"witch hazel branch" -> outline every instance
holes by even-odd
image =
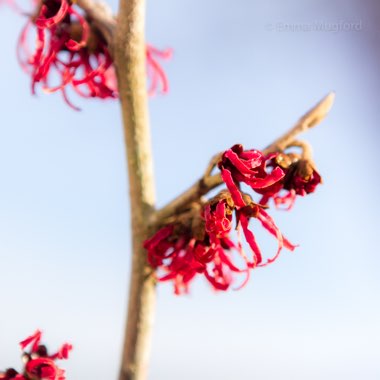
[[[322,180],[312,159],[310,146],[307,142],[296,140],[296,136],[321,122],[333,104],[334,93],[331,93],[300,119],[292,129],[262,151],[255,149],[245,149],[239,144],[213,157],[205,172],[204,176],[189,189],[162,209],[153,214],[151,222],[158,230],[151,238],[145,241],[144,246],[147,250],[149,263],[156,269],[156,279],[161,282],[172,281],[176,294],[187,293],[193,279],[203,275],[214,289],[226,291],[233,285],[236,277],[243,276],[241,282],[235,289],[241,288],[248,280],[252,269],[274,263],[283,248],[292,251],[296,248],[281,232],[269,212],[271,207],[290,211],[297,198],[314,192]],[[266,257],[261,250],[254,233],[255,229],[261,227],[277,240],[277,249],[272,256]],[[221,185],[225,186],[217,195],[207,199],[205,196],[208,192]],[[242,236],[246,241],[249,252],[243,247]],[[243,268],[238,266],[234,261],[244,262]],[[242,190],[242,184],[250,191]],[[217,168],[218,174],[211,174]]]
[[[149,359],[149,350],[153,326],[156,286],[158,282],[171,282],[177,295],[187,293],[194,278],[203,277],[217,291],[242,288],[248,281],[254,269],[272,264],[279,256],[282,250],[293,251],[297,246],[284,236],[271,215],[272,208],[291,210],[298,198],[313,193],[323,181],[312,158],[310,145],[297,137],[322,121],[333,104],[334,94],[330,93],[300,119],[295,126],[263,150],[237,144],[213,157],[208,164],[202,177],[183,193],[160,209],[156,210],[147,98],[158,93],[167,93],[169,88],[168,80],[162,64],[172,56],[172,49],[158,49],[145,41],[145,0],[120,0],[118,14],[114,17],[106,5],[88,0],[32,0],[32,12],[25,12],[12,0],[0,0],[7,3],[27,20],[18,40],[18,59],[22,68],[31,77],[31,90],[34,95],[39,91],[49,94],[59,92],[70,109],[79,110],[75,98],[118,99],[122,113],[128,171],[131,209],[132,242],[129,302],[119,376],[119,380],[146,380]],[[65,373],[55,362],[67,358],[72,345],[64,344],[56,354],[49,354],[45,346],[40,344],[42,334],[38,331],[21,343],[24,365],[21,371],[10,368],[0,374],[0,379],[65,380]],[[257,237],[258,228],[263,230],[277,243],[274,252],[263,252]]]

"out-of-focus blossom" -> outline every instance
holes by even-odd
[[[64,380],[66,379],[64,370],[57,366],[56,361],[58,359],[68,359],[69,350],[72,350],[72,345],[65,343],[61,347],[56,353],[49,355],[47,348],[44,345],[40,344],[42,333],[38,330],[33,334],[20,342],[20,346],[23,351],[23,359],[25,367],[21,373],[12,368],[8,369],[3,373],[0,373],[0,380],[8,380],[12,379],[19,380]]]
[[[179,222],[165,226],[143,244],[148,253],[148,261],[157,271],[157,278],[161,281],[173,280],[175,293],[179,294],[188,291],[190,282],[199,274],[204,276],[216,290],[228,290],[234,282],[237,275],[244,275],[243,281],[237,288],[244,286],[249,278],[250,270],[258,266],[262,266],[274,261],[278,256],[283,247],[293,250],[294,246],[285,239],[271,218],[264,210],[262,206],[251,203],[237,207],[229,191],[223,191],[204,205],[200,215],[194,215],[187,223]],[[249,226],[250,218],[258,220],[265,229],[278,240],[278,248],[274,257],[263,263],[262,255],[253,233]],[[248,255],[245,251],[239,239],[232,239],[234,217],[236,224],[236,230],[242,230],[251,251]]]
[[[166,61],[171,58],[173,53],[171,49],[160,50],[153,46],[154,45],[147,44],[146,49],[147,72],[149,83],[148,94],[151,96],[160,93],[166,94],[169,90],[169,84],[167,76],[160,62],[161,61]]]
[[[68,98],[67,90],[70,86],[80,97],[107,99],[118,97],[117,82],[112,57],[105,39],[87,16],[71,0],[45,0],[37,3],[34,16],[29,19],[20,36],[18,46],[18,55],[21,66],[32,78],[32,93],[36,92],[37,85],[41,86],[45,93],[61,92],[67,104],[73,108],[78,109]],[[159,61],[169,59],[171,55],[171,49],[161,51],[148,44],[146,50],[149,85],[149,94],[168,91],[168,79]],[[31,49],[31,35],[34,30],[35,46]]]
[[[158,270],[157,277],[159,281],[172,281],[174,285],[175,294],[188,293],[190,282],[199,274],[204,276],[216,290],[227,290],[231,284],[233,279],[232,272],[239,273],[247,272],[247,269],[240,269],[233,264],[232,259],[232,250],[240,253],[240,249],[228,238],[216,239],[212,243],[206,238],[203,240],[198,240],[191,235],[191,230],[185,231],[184,229],[180,235],[176,230],[177,228],[182,229],[183,226],[179,226],[171,224],[160,229],[152,238],[147,240],[144,245],[148,253],[148,259],[151,265]]]
[[[18,373],[15,369],[11,368],[10,368],[5,371],[6,372],[1,373],[0,371],[0,380],[26,380],[26,378],[22,375]]]

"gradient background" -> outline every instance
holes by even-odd
[[[292,213],[274,212],[277,223],[289,239],[302,245],[295,253],[284,252],[274,265],[254,272],[250,283],[239,292],[214,294],[202,278],[195,283],[189,296],[175,297],[169,284],[159,285],[156,323],[149,380],[182,380],[363,379],[380,379],[380,314],[378,165],[380,3],[376,0],[293,1],[160,0],[148,2],[148,40],[159,47],[172,46],[175,50],[174,60],[165,66],[171,83],[170,95],[151,100],[151,118],[158,205],[163,205],[198,178],[212,154],[239,142],[248,147],[264,147],[291,125],[331,89],[337,92],[336,104],[325,122],[305,136],[313,145],[316,161],[325,181],[316,194],[298,201]],[[129,214],[123,141],[118,103],[75,100],[84,109],[79,114],[67,108],[60,95],[30,97],[30,79],[19,69],[15,56],[16,39],[24,21],[3,6],[1,13],[2,54],[0,58],[1,80],[0,175],[0,367],[20,366],[18,342],[39,327],[46,332],[45,340],[52,349],[67,339],[76,346],[69,362],[64,363],[69,380],[116,379],[123,335],[130,256]],[[272,240],[263,243],[263,249],[274,250]],[[316,23],[327,25],[315,31]]]

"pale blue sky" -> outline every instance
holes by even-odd
[[[380,8],[377,0],[323,1],[318,0],[218,1],[161,0],[148,2],[148,39],[159,47],[174,47],[173,61],[166,65],[171,87],[170,95],[151,100],[151,118],[158,205],[162,205],[190,185],[202,172],[210,156],[238,142],[252,148],[264,147],[329,91],[337,91],[336,105],[325,122],[305,136],[313,144],[316,162],[325,181],[316,194],[299,201],[292,213],[275,213],[276,221],[289,238],[301,246],[293,253],[284,252],[274,265],[254,272],[249,284],[239,292],[214,294],[202,278],[194,284],[190,296],[174,297],[170,284],[159,285],[157,315],[149,380],[227,380],[380,379],[380,333],[378,219],[378,148]],[[126,169],[118,103],[77,100],[84,110],[78,114],[67,107],[59,95],[31,97],[29,78],[19,69],[15,56],[15,44],[23,21],[5,8],[1,9],[2,52],[0,62],[1,73],[0,187],[0,297],[0,367],[20,365],[17,342],[39,327],[46,332],[46,342],[53,348],[67,339],[75,345],[71,360],[65,364],[69,380],[116,378],[123,333],[130,246]],[[348,30],[332,31],[348,23],[356,24]],[[274,249],[270,242],[262,247]]]

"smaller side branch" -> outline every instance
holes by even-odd
[[[211,175],[213,169],[221,157],[221,152],[212,158],[205,171],[205,175],[197,181],[187,190],[165,206],[153,213],[149,224],[154,225],[173,215],[179,211],[187,207],[202,196],[206,194],[211,190],[221,185],[223,183],[220,173]],[[335,97],[335,93],[331,92],[309,111],[299,119],[299,121],[288,131],[263,150],[264,155],[272,152],[281,151],[294,144],[297,136],[320,123],[325,117],[332,107]]]
[[[310,161],[314,161],[312,159],[312,148],[310,144],[310,143],[300,140],[294,140],[296,141],[292,141],[288,146],[288,148],[291,147],[298,147],[302,149],[302,153],[301,155],[303,159],[306,159]]]
[[[320,123],[326,116],[330,110],[333,104],[335,97],[335,93],[331,92],[320,101],[320,102],[304,115],[300,118],[296,125],[283,135],[276,140],[262,152],[266,153],[278,151],[282,151],[288,147],[296,138],[300,134],[305,132]]]
[[[217,187],[223,183],[220,173],[214,175],[203,177],[197,181],[187,190],[172,201],[162,208],[153,213],[150,219],[150,225],[154,225],[167,218],[175,214],[179,211],[190,205],[191,203],[200,198],[211,190]]]

